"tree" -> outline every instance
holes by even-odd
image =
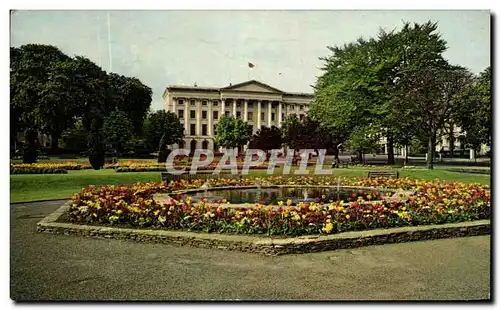
[[[88,133],[83,126],[81,119],[77,119],[72,126],[64,131],[61,135],[62,146],[63,148],[72,152],[82,152],[86,149],[87,145],[86,143],[87,139]]]
[[[53,71],[62,63],[67,62],[70,58],[54,46],[38,44],[28,44],[17,48],[11,47],[10,52],[11,58],[10,69],[11,121],[15,124],[11,125],[11,137],[16,135],[18,131],[24,131],[26,139],[26,146],[24,160],[26,162],[36,162],[37,139],[39,132],[44,131],[50,133],[60,129],[59,123],[68,117],[66,106],[71,106],[72,102],[63,102],[64,96],[54,86],[54,78]]]
[[[299,139],[300,127],[300,122],[296,114],[291,114],[286,117],[282,124],[281,128],[282,138],[282,142],[288,147],[296,151],[301,148],[301,143]]]
[[[103,132],[105,137],[105,141],[113,146],[116,151],[120,154],[124,153],[123,152],[123,147],[127,141],[129,141],[133,136],[133,126],[131,122],[125,113],[117,110],[110,113],[110,115],[105,119],[103,128]]]
[[[251,139],[249,144],[249,148],[262,150],[268,152],[273,149],[280,149],[282,144],[282,138],[280,128],[273,126],[271,128],[263,126],[253,135]]]
[[[428,147],[427,168],[432,169],[437,137],[439,131],[451,121],[454,109],[456,108],[460,99],[460,93],[462,89],[467,87],[471,81],[471,74],[465,69],[457,66],[453,66],[446,64],[410,64],[401,71],[401,77],[396,86],[397,104],[401,104],[402,109],[410,109],[416,134],[422,140],[427,139],[428,143]],[[411,102],[411,108],[406,102]]]
[[[144,134],[147,147],[153,150],[158,150],[159,153],[158,162],[165,162],[167,156],[166,151],[166,147],[173,144],[178,143],[184,138],[184,131],[179,119],[175,113],[169,111],[159,110],[148,115],[144,123]]]
[[[104,166],[105,156],[105,140],[102,133],[105,118],[108,116],[109,106],[109,90],[106,72],[86,57],[76,56],[71,64],[71,68],[70,83],[75,100],[78,114],[82,116],[82,122],[85,129],[89,134],[87,139],[89,156],[89,161],[94,169],[100,169]]]
[[[240,148],[244,145],[250,140],[251,136],[251,131],[249,125],[241,120],[242,119],[237,119],[232,116],[223,115],[218,122],[217,127],[216,144],[224,148],[233,148],[238,147]]]
[[[134,77],[127,77],[113,73],[108,74],[108,82],[110,86],[110,104],[109,108],[113,110],[117,109],[126,113],[126,114],[131,121],[134,129],[134,134],[138,135],[142,134],[143,124],[152,101],[152,89],[144,84],[138,79]]]
[[[481,144],[491,145],[492,116],[491,105],[491,67],[488,67],[476,77],[474,79],[473,83],[462,89],[460,96],[457,100],[458,104],[454,110],[453,120],[465,133],[465,141],[472,146],[473,150],[478,150]]]

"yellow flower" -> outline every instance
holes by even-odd
[[[282,207],[284,203],[283,201],[278,201],[278,206]]]
[[[333,230],[334,227],[332,223],[327,223],[322,229],[324,232],[329,233]]]
[[[292,200],[290,199],[287,200],[287,205],[290,206],[292,205]]]
[[[350,219],[350,215],[348,213],[346,216],[346,219]]]
[[[158,215],[160,211],[159,210],[155,210],[157,211],[154,211],[154,216],[157,216]]]

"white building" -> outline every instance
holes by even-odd
[[[305,116],[309,105],[313,99],[313,95],[306,93],[295,93],[285,92],[263,83],[255,80],[245,82],[221,88],[190,86],[168,86],[163,95],[166,110],[177,114],[184,129],[185,139],[180,145],[174,145],[173,148],[188,148],[192,150],[198,148],[215,150],[219,149],[215,143],[215,137],[217,122],[221,115],[232,115],[248,123],[252,128],[253,133],[263,126],[275,126],[279,127],[286,117],[291,114],[296,114],[301,119]]]

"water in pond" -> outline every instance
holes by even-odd
[[[290,199],[293,206],[300,202],[310,202],[327,203],[330,201],[335,201],[344,200],[345,202],[354,201],[361,197],[366,201],[379,200],[385,197],[393,195],[389,192],[382,192],[353,189],[342,189],[338,190],[333,188],[312,188],[290,187],[282,187],[280,188],[266,188],[244,189],[216,190],[193,193],[186,194],[185,196],[191,196],[194,201],[198,201],[203,198],[208,200],[208,202],[222,202],[223,199],[233,204],[258,203],[266,205],[271,204],[277,204],[279,200],[285,202]]]

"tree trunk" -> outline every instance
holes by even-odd
[[[405,148],[405,159],[404,164],[405,166],[408,165],[408,146],[406,143]]]
[[[357,153],[359,164],[362,164],[363,162],[363,155],[362,151],[358,151],[358,155]]]
[[[59,153],[59,146],[58,148],[59,139],[60,135],[55,133],[54,133],[52,134],[51,135],[51,153],[54,155],[58,155]]]
[[[427,161],[427,168],[429,169],[433,169],[433,162],[435,151],[435,136],[433,133],[429,138],[428,143],[428,147],[427,154],[428,152]]]
[[[394,155],[394,141],[392,137],[393,136],[388,136],[387,139],[387,148],[388,160],[387,164],[389,165],[393,165],[395,164]]]
[[[455,157],[454,156],[454,148],[455,138],[453,133],[453,129],[452,127],[449,137],[449,149],[451,158]]]

